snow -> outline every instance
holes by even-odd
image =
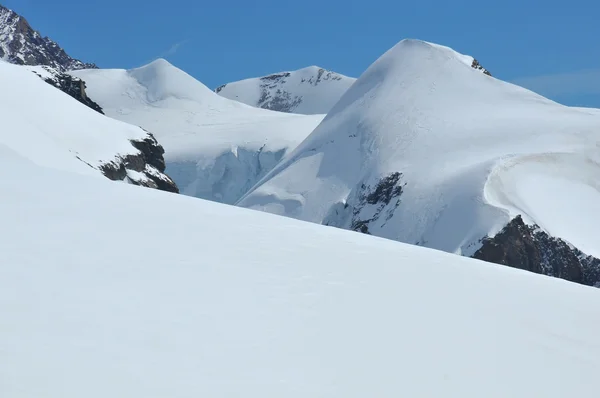
[[[258,78],[252,78],[230,83],[220,87],[216,90],[219,95],[234,100],[256,107],[301,114],[326,114],[355,81],[355,79],[315,66],[311,66],[296,71],[284,72]]]
[[[490,397],[597,397],[596,375],[600,365],[600,296],[597,290],[563,281],[414,246],[248,210],[41,167],[0,144],[0,173],[4,192],[0,215],[6,228],[0,229],[0,353],[0,395],[13,398],[130,397],[363,397],[367,396]]]
[[[119,161],[121,157],[130,154],[137,154],[138,150],[132,146],[130,140],[147,138],[147,134],[141,129],[104,116],[86,107],[59,90],[41,80],[33,71],[40,73],[49,73],[42,68],[19,66],[0,61],[0,118],[2,125],[0,132],[0,143],[39,165],[84,174],[101,175],[99,167],[106,163]]]
[[[456,52],[450,48],[416,40],[403,40],[374,63],[342,97],[316,130],[237,203],[241,206],[344,228],[366,220],[370,234],[468,256],[478,248],[482,237],[495,234],[517,213],[547,229],[551,235],[562,238],[590,253],[598,253],[599,248],[593,227],[599,225],[600,181],[600,111],[565,107],[522,88],[493,78],[471,67],[473,58]],[[377,183],[394,172],[402,173],[399,184],[404,191],[397,201],[364,204],[365,189],[373,189]],[[503,170],[514,164],[520,164],[513,172]],[[576,202],[572,196],[575,191],[579,195]]]
[[[165,149],[166,173],[172,177],[184,194],[233,204],[277,163],[285,153],[292,149],[307,136],[322,119],[324,115],[291,115],[254,108],[219,96],[191,76],[164,60],[159,59],[146,66],[131,70],[86,70],[70,72],[75,76],[82,78],[86,83],[88,96],[101,105],[107,116],[140,126],[154,134]]]
[[[598,198],[600,187],[600,165],[583,157],[571,154],[546,154],[518,158],[495,169],[488,179],[484,193],[488,202],[506,210],[512,215],[521,214],[530,220],[536,220],[540,226],[551,235],[559,236],[589,255],[600,258],[600,248],[597,237],[597,219],[596,215],[600,214],[600,202]]]

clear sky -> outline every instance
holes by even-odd
[[[416,38],[443,44],[475,57],[498,78],[517,82],[561,102],[573,105],[600,107],[600,3],[596,0],[539,0],[469,1],[415,0],[408,2],[397,0],[305,0],[301,1],[271,0],[172,0],[166,1],[130,0],[0,0],[2,4],[24,15],[35,29],[55,40],[73,56],[106,68],[130,68],[142,65],[162,56],[212,88],[227,82],[315,65],[357,77],[378,57],[402,38]]]

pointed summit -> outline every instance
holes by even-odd
[[[340,99],[317,128],[237,204],[242,206],[446,251],[471,256],[480,247],[483,237],[493,236],[519,214],[531,225],[547,228],[547,239],[531,233],[538,240],[531,244],[540,255],[507,265],[519,266],[531,262],[547,274],[557,276],[565,257],[550,239],[561,238],[588,255],[600,256],[594,245],[594,225],[600,224],[599,201],[600,170],[596,161],[598,154],[592,150],[600,140],[600,113],[563,106],[522,88],[488,76],[471,57],[442,46],[417,40],[403,40],[375,61]],[[569,205],[556,192],[582,192],[577,212],[569,212]],[[589,269],[576,258],[582,258],[574,251],[571,256],[580,276],[600,268]],[[577,280],[590,285],[600,281],[600,277]],[[564,216],[554,217],[558,208]],[[552,257],[549,263],[539,262]]]
[[[85,63],[69,56],[58,44],[47,37],[42,37],[40,33],[34,30],[29,24],[26,19],[4,6],[0,5],[0,58],[8,62],[21,65],[42,65],[51,67],[61,72],[69,70],[86,69],[98,68],[95,64]]]
[[[213,92],[203,84],[190,75],[173,65],[165,59],[159,58],[144,66],[127,71],[128,75],[136,79],[141,86],[145,87],[147,95],[148,102],[157,102],[172,97],[179,99],[190,100],[202,103],[213,98],[215,96]]]

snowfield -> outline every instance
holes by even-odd
[[[234,203],[269,171],[289,151],[305,138],[322,121],[323,115],[293,115],[254,108],[219,96],[189,75],[164,60],[159,59],[146,66],[130,70],[80,70],[71,74],[86,81],[89,96],[101,105],[107,115],[125,122],[141,126],[154,134],[165,149],[166,171],[175,181],[183,194],[226,203]]]
[[[242,206],[314,222],[360,231],[387,238],[469,256],[479,248],[481,238],[495,235],[514,215],[521,214],[527,222],[538,224],[552,235],[567,240],[589,254],[600,254],[595,228],[600,224],[600,114],[596,111],[562,106],[522,88],[488,76],[473,67],[473,58],[460,54],[449,48],[416,40],[403,40],[374,63],[344,95],[314,132],[237,203]]]
[[[148,134],[141,129],[104,116],[79,103],[71,97],[41,80],[32,70],[39,74],[48,72],[41,68],[13,65],[0,60],[0,118],[2,125],[0,129],[0,143],[39,165],[89,175],[102,176],[102,166],[122,163],[124,157],[141,153],[132,145],[131,140],[142,141],[149,138]],[[142,174],[127,173],[129,180],[141,183],[147,178]],[[160,174],[160,172],[147,164],[149,172]]]
[[[0,353],[0,396],[13,398],[198,397],[315,397],[416,396],[439,397],[597,397],[597,374],[600,367],[600,296],[597,290],[559,280],[392,241],[219,204],[40,167],[1,144],[0,161],[3,195],[0,217],[5,228],[0,229]]]
[[[302,114],[327,114],[331,109],[354,82],[356,79],[352,78],[315,66],[311,66],[300,70],[279,73],[258,78],[252,78],[226,84],[214,90],[221,96],[253,106],[283,112]]]

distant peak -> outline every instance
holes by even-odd
[[[467,66],[477,70],[491,77],[491,73],[479,63],[480,62],[471,56],[462,54],[449,47],[442,45],[417,39],[408,38],[400,41],[379,59],[399,58],[398,59],[409,57],[416,60],[420,58],[426,59],[431,54],[435,53],[442,54],[447,58],[454,58]]]
[[[128,70],[127,73],[147,89],[147,98],[150,103],[172,97],[203,102],[215,94],[203,84],[187,73],[172,64],[163,58],[159,58],[146,65],[136,68]]]
[[[130,69],[128,73],[135,75],[139,75],[143,74],[147,76],[155,76],[160,75],[166,73],[177,73],[179,70],[181,73],[185,73],[163,58],[159,58],[154,60],[149,63],[136,68]]]
[[[85,63],[69,56],[58,44],[47,37],[44,37],[30,25],[26,19],[15,12],[1,5],[0,6],[0,26],[2,34],[0,34],[0,58],[8,62],[20,65],[28,65],[32,66],[39,65],[48,66],[63,72],[68,70],[87,69],[93,69],[98,67],[95,64]]]
[[[163,58],[158,58],[148,64],[145,66],[173,66],[170,62]]]

